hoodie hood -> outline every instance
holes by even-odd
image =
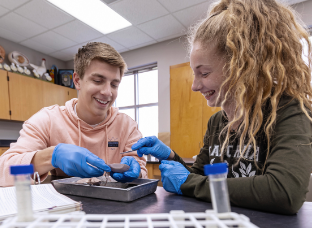
[[[110,107],[110,108],[108,111],[106,119],[99,124],[97,126],[93,127],[81,119],[77,116],[74,110],[74,106],[78,103],[78,99],[77,98],[73,98],[65,103],[65,111],[72,122],[76,127],[80,128],[82,132],[89,131],[95,131],[100,130],[106,127],[107,128],[113,122],[116,117],[118,113],[118,108],[114,107]]]

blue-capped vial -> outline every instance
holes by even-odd
[[[14,175],[15,186],[16,192],[17,214],[17,221],[20,222],[29,222],[34,220],[33,213],[32,203],[31,186],[31,180],[30,175],[35,172],[32,164],[29,165],[22,165],[12,166],[10,167],[11,175]]]
[[[212,205],[214,210],[218,213],[224,213],[231,212],[229,198],[227,183],[226,177],[228,172],[227,164],[225,163],[214,163],[216,164],[209,165],[205,165],[204,168],[205,175],[207,175],[209,179],[210,192]]]

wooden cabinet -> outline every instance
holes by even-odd
[[[0,156],[10,148],[8,147],[0,147]]]
[[[158,186],[163,186],[163,184],[161,180],[161,171],[159,169],[159,165],[161,164],[157,163],[147,162],[146,166],[148,173],[148,179],[159,179]],[[191,165],[187,163],[188,167],[189,167],[193,166]]]
[[[43,107],[45,107],[50,106],[55,104],[64,105],[67,100],[69,100],[69,95],[68,88],[60,86],[55,84],[43,83]]]
[[[207,102],[200,92],[193,92],[191,89],[194,77],[192,70],[189,63],[182,63],[184,64],[175,65],[170,67],[170,144],[171,148],[184,158],[191,158],[199,153],[200,148],[203,146],[203,136],[205,135],[209,118],[215,113],[222,109],[218,108],[212,108],[207,106]]]
[[[68,100],[69,100],[73,98],[77,98],[78,97],[78,93],[76,89],[67,89],[68,91]]]
[[[202,134],[202,96],[200,93],[196,93],[191,90],[191,86],[193,81],[192,70],[188,63],[170,66],[170,137],[170,142],[171,148],[177,152],[182,157],[191,157],[198,153],[200,146],[201,148]]]
[[[52,105],[56,104],[61,105],[65,105],[66,101],[67,101],[73,98],[77,98],[77,90],[68,88],[68,87],[61,86],[54,84],[43,82],[43,107],[51,106]]]
[[[161,180],[161,173],[159,169],[159,163],[147,163],[146,166],[148,173],[148,179],[159,179],[158,186],[163,186]]]
[[[23,121],[28,119],[35,113],[39,111],[43,106],[43,88],[42,81],[32,78],[8,72],[9,80],[10,107],[11,113],[11,120]]]
[[[10,119],[10,112],[9,114],[10,109],[9,96],[8,86],[7,79],[7,75],[6,71],[0,70],[0,119]]]
[[[64,105],[66,101],[74,97],[77,97],[77,93],[75,89],[72,89],[29,77],[13,73],[0,70],[0,100],[1,104],[0,111],[0,119],[4,119],[20,121],[25,121],[42,108],[48,106],[56,104],[60,105]],[[10,115],[5,115],[5,113],[10,113]]]

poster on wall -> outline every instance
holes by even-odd
[[[74,70],[72,69],[59,69],[58,72],[58,84],[71,88],[74,88],[73,77]]]

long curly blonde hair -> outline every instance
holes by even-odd
[[[308,37],[309,35],[304,26],[290,7],[274,0],[222,0],[215,3],[209,11],[207,18],[192,28],[188,37],[190,47],[196,42],[200,42],[203,48],[214,44],[216,52],[226,60],[223,72],[226,78],[222,85],[229,88],[222,103],[234,99],[236,103],[234,119],[230,121],[220,133],[226,136],[221,148],[222,154],[230,141],[232,125],[240,125],[237,131],[240,138],[240,157],[238,161],[243,158],[249,146],[253,147],[254,157],[256,159],[256,136],[260,129],[264,131],[267,142],[267,148],[266,161],[270,151],[270,140],[276,119],[279,100],[284,93],[299,101],[302,110],[312,122],[308,112],[312,111],[311,64],[311,44]],[[307,63],[304,62],[302,55],[304,42],[308,43]],[[264,112],[265,105],[269,103],[269,113]],[[246,139],[247,145],[242,148]],[[255,166],[259,167],[255,159]],[[262,172],[265,166],[264,162]]]

